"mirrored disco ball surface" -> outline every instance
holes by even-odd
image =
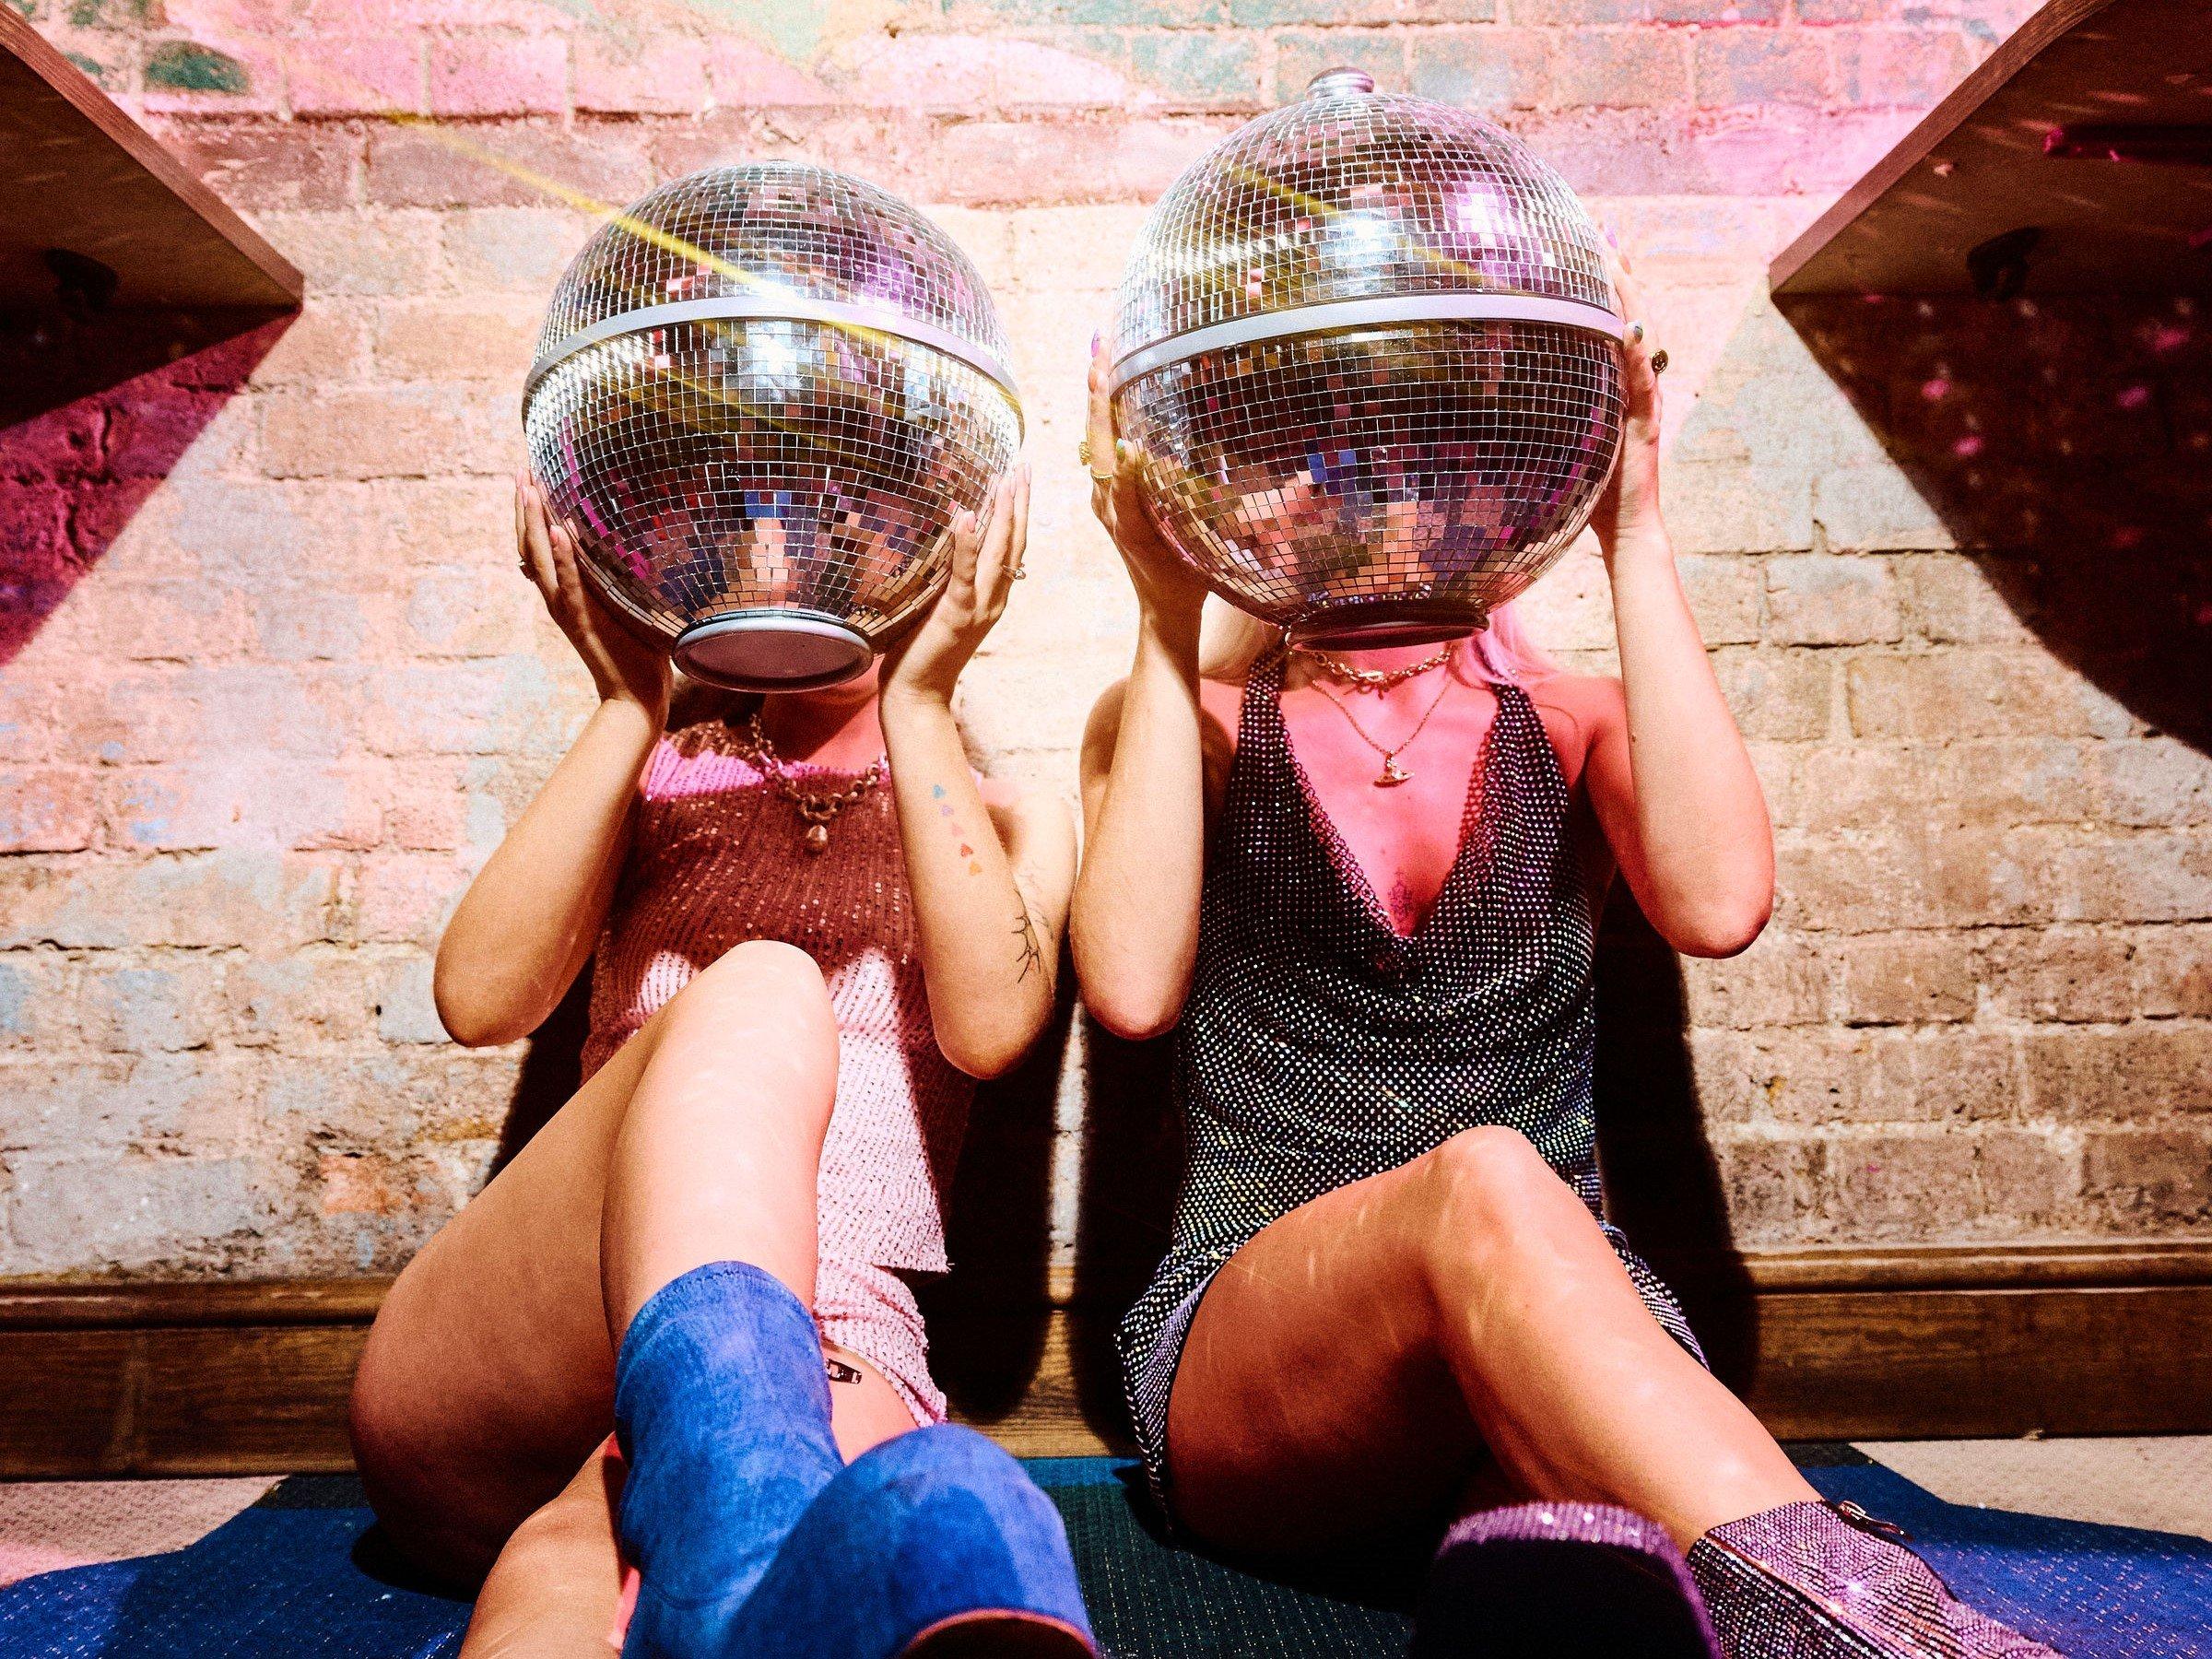
[[[850,678],[940,591],[949,568],[949,523],[957,509],[977,509],[1014,460],[1022,429],[1005,335],[975,266],[934,223],[880,188],[833,171],[794,163],[709,169],[654,190],[596,232],[560,279],[524,390],[524,423],[530,462],[557,512],[576,529],[585,570],[615,606],[671,642],[677,664],[694,677],[743,689],[793,689]]]
[[[1621,437],[1620,322],[1594,224],[1561,178],[1517,140],[1466,112],[1417,98],[1376,94],[1364,74],[1324,74],[1302,100],[1248,124],[1192,166],[1154,209],[1119,293],[1113,375],[1117,420],[1154,518],[1167,539],[1226,599],[1314,644],[1339,646],[1440,639],[1468,630],[1535,579],[1583,527],[1617,460]]]

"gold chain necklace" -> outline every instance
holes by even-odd
[[[1441,682],[1436,695],[1409,733],[1394,746],[1385,747],[1365,731],[1345,703],[1317,684],[1313,687],[1341,713],[1361,741],[1383,758],[1382,771],[1371,782],[1375,787],[1394,787],[1409,781],[1413,774],[1398,766],[1396,758],[1420,735],[1452,684],[1452,677],[1447,675]]]
[[[806,824],[802,843],[809,853],[819,854],[829,846],[831,821],[846,807],[858,802],[878,785],[887,768],[887,758],[880,756],[847,787],[831,791],[811,791],[802,788],[793,778],[767,735],[758,710],[749,716],[746,732],[740,735],[740,748],[745,758],[767,775]]]
[[[1457,641],[1447,641],[1429,657],[1394,669],[1375,670],[1359,667],[1328,653],[1306,645],[1292,648],[1314,663],[1331,677],[1348,682],[1358,690],[1381,693],[1448,663]]]

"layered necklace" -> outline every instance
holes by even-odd
[[[829,846],[831,823],[844,808],[857,803],[879,784],[887,768],[887,758],[880,756],[849,785],[834,790],[807,790],[797,782],[765,732],[759,712],[756,710],[737,736],[740,753],[766,775],[805,824],[802,842],[808,853],[820,854]]]
[[[1331,654],[1307,647],[1293,647],[1327,676],[1348,683],[1355,693],[1382,693],[1420,676],[1448,665],[1455,644],[1449,641],[1428,657],[1396,668],[1382,670],[1363,669]],[[1347,704],[1316,680],[1313,686],[1342,715],[1359,738],[1382,758],[1382,770],[1371,782],[1377,788],[1395,787],[1408,782],[1414,774],[1399,765],[1397,759],[1420,735],[1451,687],[1451,677],[1447,674],[1440,680],[1437,691],[1410,731],[1396,744],[1385,747],[1362,727]]]

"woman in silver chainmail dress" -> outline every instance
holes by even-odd
[[[1120,1332],[1127,1393],[1152,1486],[1171,1523],[1217,1548],[1315,1556],[1430,1516],[1452,1520],[1418,1616],[1417,1653],[1566,1653],[2019,1659],[2050,1652],[1965,1606],[1878,1521],[1821,1500],[1755,1418],[1707,1369],[1674,1297],[1601,1215],[1593,1113],[1593,913],[1617,871],[1661,935],[1688,955],[1731,956],[1759,936],[1773,899],[1773,841],[1762,794],[1684,598],[1657,504],[1658,393],[1651,355],[1635,328],[1626,349],[1624,458],[1594,520],[1613,593],[1622,678],[1559,674],[1523,646],[1507,613],[1472,640],[1331,657],[1257,637],[1201,670],[1201,587],[1152,532],[1115,448],[1103,353],[1093,359],[1089,441],[1096,507],[1122,550],[1141,605],[1135,666],[1095,712],[1083,750],[1087,843],[1070,925],[1076,963],[1093,1018],[1126,1037],[1177,1031],[1176,1087],[1189,1148],[1168,1255]]]

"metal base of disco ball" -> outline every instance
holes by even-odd
[[[838,684],[865,673],[874,657],[873,649],[860,633],[838,618],[818,613],[767,609],[727,613],[688,627],[675,642],[675,665],[691,678],[729,689],[754,692],[804,691]]]
[[[1327,651],[1364,650],[1406,645],[1431,644],[1463,637],[1487,627],[1488,616],[1470,612],[1465,605],[1439,606],[1415,601],[1380,601],[1329,607],[1292,624],[1288,631],[1292,644]]]

